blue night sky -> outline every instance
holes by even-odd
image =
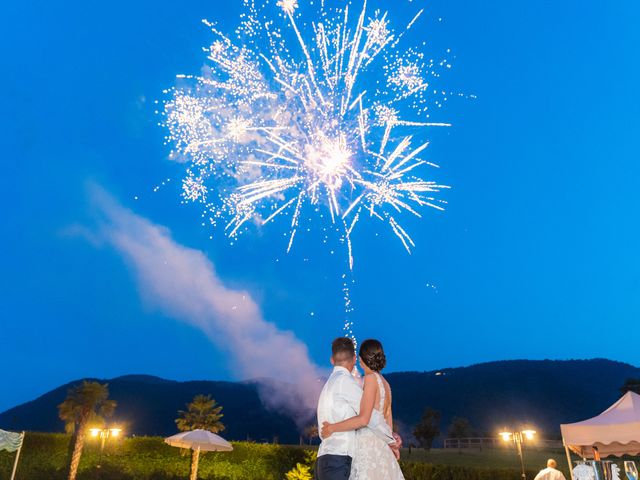
[[[439,113],[455,127],[434,132],[428,158],[442,166],[436,180],[454,187],[441,196],[449,202],[446,212],[426,211],[423,219],[407,219],[406,224],[418,246],[409,257],[398,240],[380,225],[363,227],[354,236],[356,256],[352,294],[357,337],[379,337],[386,346],[390,370],[427,370],[501,359],[554,359],[606,357],[639,365],[637,322],[640,314],[640,238],[639,209],[640,67],[638,61],[640,5],[635,1],[495,2],[397,1],[400,18],[425,5],[426,19],[415,36],[425,38],[428,52],[437,58],[451,47],[455,65],[441,81],[446,90],[476,95],[476,99],[453,99]],[[225,238],[209,240],[210,231],[200,226],[200,209],[178,202],[180,166],[170,162],[153,104],[179,73],[197,73],[205,60],[201,50],[212,39],[200,18],[217,19],[228,32],[235,26],[242,1],[146,1],[108,2],[13,2],[4,6],[0,52],[5,66],[0,82],[3,95],[3,173],[0,194],[4,208],[0,350],[4,366],[0,375],[0,411],[27,400],[65,382],[85,376],[105,378],[130,373],[146,373],[174,379],[234,379],[235,365],[201,331],[160,310],[142,296],[131,270],[115,248],[90,242],[76,231],[93,226],[96,213],[88,192],[96,184],[133,212],[169,229],[176,243],[204,251],[228,286],[249,290],[266,319],[300,337],[317,363],[326,363],[329,343],[342,329],[341,259],[313,237],[302,238],[291,254],[285,255],[286,241],[277,229],[243,237],[231,247]],[[176,179],[154,194],[151,189],[168,177]]]

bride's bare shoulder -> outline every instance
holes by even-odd
[[[377,383],[376,374],[374,373],[364,374],[364,383],[367,384],[372,383]]]

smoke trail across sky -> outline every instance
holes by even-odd
[[[98,239],[111,245],[120,253],[135,274],[141,293],[148,302],[175,318],[186,322],[202,330],[219,348],[228,352],[239,377],[256,379],[260,383],[263,403],[273,408],[285,409],[298,421],[306,421],[315,407],[321,384],[319,380],[323,373],[309,358],[307,347],[290,332],[281,330],[263,318],[260,308],[248,292],[229,288],[217,274],[211,261],[200,251],[176,243],[166,228],[155,224],[121,205],[100,187],[92,186],[90,192],[98,213]]]

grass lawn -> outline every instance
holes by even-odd
[[[433,449],[428,452],[422,449],[412,449],[410,454],[408,449],[402,449],[402,459],[407,462],[423,462],[437,464],[473,467],[496,468],[507,468],[520,469],[520,463],[515,448],[486,448],[482,450],[476,449],[463,449],[459,451],[455,449]],[[537,471],[545,467],[548,459],[553,458],[558,462],[559,468],[569,479],[565,450],[560,449],[547,450],[546,449],[524,449],[523,455],[526,469],[530,471]],[[575,456],[571,460],[578,460]]]
[[[421,462],[442,465],[487,468],[503,468],[520,469],[519,459],[514,446],[510,448],[463,449],[459,451],[455,449],[432,449],[428,452],[423,449],[412,449],[411,454],[407,448],[402,450],[402,460],[406,462]],[[536,472],[545,467],[548,459],[553,458],[558,462],[558,469],[562,471],[566,478],[570,479],[566,456],[564,449],[548,449],[532,447],[525,448],[523,453],[526,470]],[[634,460],[640,468],[640,457],[625,456],[624,458],[611,457],[606,459],[613,461],[621,467],[622,477],[624,478],[623,460]],[[578,456],[572,453],[571,457],[572,461],[581,460]]]
[[[419,448],[411,448],[411,454],[408,448],[402,449],[401,458],[404,462],[417,462],[466,467],[520,469],[520,462],[514,445],[510,448],[485,448],[481,450],[472,448],[459,450],[453,449],[434,448],[429,451]],[[569,478],[566,456],[564,449],[548,449],[524,446],[523,454],[526,471],[538,471],[545,467],[548,459],[552,458],[556,460],[561,471]],[[310,446],[300,447],[292,446],[296,448],[318,449],[317,446]],[[572,462],[580,459],[572,453]]]

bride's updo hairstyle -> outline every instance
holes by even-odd
[[[385,356],[382,344],[377,340],[373,339],[369,339],[362,342],[359,352],[359,355],[367,367],[376,372],[380,372],[386,365],[386,356]]]

